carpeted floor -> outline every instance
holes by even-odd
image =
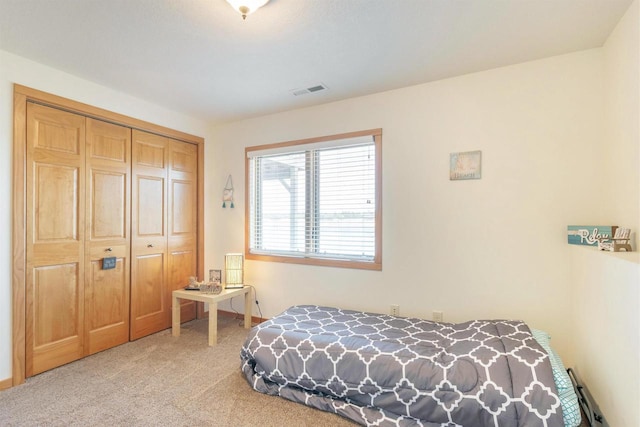
[[[27,379],[25,384],[0,392],[0,426],[251,426],[270,427],[295,425],[299,426],[336,427],[357,425],[337,415],[320,411],[277,397],[269,396],[253,391],[240,372],[239,352],[247,333],[236,318],[219,316],[218,346],[207,347],[207,320],[193,321],[182,325],[180,338],[172,338],[170,329],[111,349]]]
[[[290,425],[303,426],[355,426],[352,422],[333,414],[320,411],[277,397],[267,396],[252,390],[240,372],[239,352],[247,332],[234,318],[219,316],[218,346],[207,347],[207,319],[183,324],[180,338],[173,338],[169,330],[117,347],[27,379],[25,384],[0,392],[0,426],[258,426],[262,427]]]

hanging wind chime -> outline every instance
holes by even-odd
[[[230,208],[234,208],[233,197],[233,186],[232,177],[233,176],[229,175],[225,186],[223,190],[223,202],[222,207],[226,209],[226,203],[229,202],[230,204]]]

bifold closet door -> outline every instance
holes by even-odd
[[[169,288],[167,304],[171,307],[171,291],[185,287],[189,276],[196,276],[197,266],[197,174],[198,154],[196,145],[178,141],[172,140],[169,146],[170,151],[169,178],[169,228],[168,232],[169,268]],[[192,320],[196,317],[196,301],[181,301],[181,322]],[[202,280],[207,278],[198,278]]]
[[[85,276],[85,355],[92,354],[129,341],[130,273],[130,188],[131,162],[131,128],[87,118],[86,128],[86,222],[85,265],[87,269]],[[116,259],[112,269],[102,263],[105,258]]]
[[[84,159],[85,145],[85,117],[32,103],[27,104],[26,201],[26,253],[25,296],[26,300],[25,361],[25,375],[30,376],[83,357],[84,327],[84,235],[85,231],[84,214],[85,208],[83,191],[85,179]]]
[[[132,141],[132,174],[133,178],[132,193],[132,246],[131,297],[131,339],[136,339],[167,328],[171,326],[171,292],[187,285],[188,277],[197,275],[197,149],[195,145],[140,131],[134,129]],[[187,321],[195,318],[196,306],[194,302],[186,302],[181,305],[181,321]]]
[[[132,246],[131,295],[131,317],[130,338],[133,340],[167,328],[170,323],[170,305],[166,297],[168,290],[167,276],[168,270],[167,243],[167,177],[169,158],[169,139],[137,130],[133,130],[132,137]]]
[[[25,202],[24,229],[24,301],[19,293],[14,294],[14,307],[25,307],[24,340],[14,329],[14,342],[24,343],[13,354],[21,362],[24,356],[24,372],[19,371],[18,376],[29,377],[95,353],[171,327],[171,291],[186,286],[189,276],[197,276],[198,260],[198,137],[193,144],[177,140],[26,100],[25,139],[18,149],[24,151]],[[188,321],[196,317],[196,302],[184,302],[181,307],[181,320]]]

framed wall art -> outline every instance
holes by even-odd
[[[462,180],[481,179],[481,151],[471,151],[467,152],[450,153],[450,180]]]

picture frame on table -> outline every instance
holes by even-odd
[[[221,270],[217,269],[210,269],[209,272],[209,282],[220,283],[221,283]]]

